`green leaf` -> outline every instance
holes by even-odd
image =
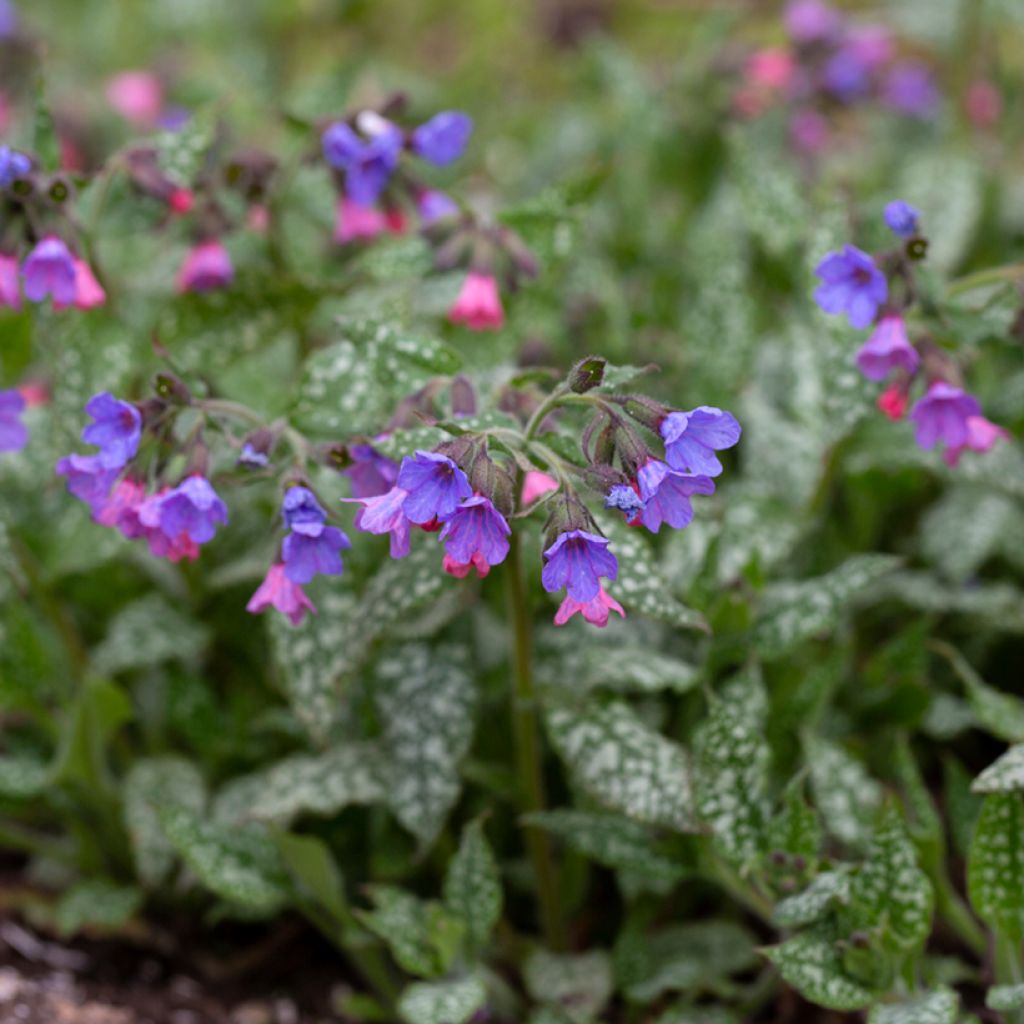
[[[483,946],[500,917],[503,903],[503,895],[499,868],[493,852],[484,834],[481,820],[477,819],[464,827],[459,849],[449,863],[444,882],[444,899],[448,908],[464,922],[467,943],[473,952]]]
[[[538,677],[544,686],[563,687],[577,693],[593,689],[604,689],[619,693],[688,692],[698,684],[698,672],[693,666],[677,658],[637,645],[600,642],[582,631],[561,629],[560,636],[573,638],[563,649],[538,660]]]
[[[467,978],[430,983],[422,982],[411,985],[401,995],[398,1005],[400,1015],[407,1024],[465,1024],[485,1005],[487,993],[485,985],[480,978],[472,976]]]
[[[543,828],[559,837],[565,843],[604,866],[627,872],[632,876],[642,880],[651,891],[665,892],[688,873],[688,869],[676,859],[659,852],[650,828],[619,815],[570,810],[554,810],[525,815],[523,823]]]
[[[180,807],[197,815],[202,812],[205,802],[205,789],[202,777],[195,765],[183,758],[168,756],[142,759],[135,762],[125,780],[123,790],[125,823],[131,843],[138,877],[146,887],[155,887],[164,880],[174,864],[175,850],[162,828],[160,816],[161,808]]]
[[[125,606],[114,618],[102,643],[93,651],[93,664],[98,673],[111,674],[131,669],[148,668],[169,661],[198,662],[209,639],[210,630],[190,620],[155,592]]]
[[[1024,928],[1024,798],[1018,793],[994,793],[986,797],[982,805],[969,852],[967,874],[968,891],[971,903],[978,915],[991,926],[1019,939]]]
[[[929,933],[934,906],[934,893],[930,881],[918,865],[916,851],[908,834],[899,810],[894,802],[890,802],[883,811],[871,842],[868,860],[855,872],[850,888],[849,905],[854,927],[869,932],[884,928],[887,938],[897,950],[906,952],[921,947]]]
[[[339,868],[327,844],[316,836],[274,832],[271,838],[296,888],[300,893],[304,890],[333,916],[334,921],[340,925],[348,920],[348,909],[344,889],[344,881]]]
[[[1010,748],[976,778],[971,788],[974,793],[997,793],[1018,792],[1024,790],[1024,744],[1016,744]]]
[[[381,658],[376,667],[375,697],[384,730],[385,782],[389,805],[400,822],[426,846],[433,842],[460,793],[459,769],[472,740],[477,692],[462,649],[409,644]]]
[[[997,737],[1011,743],[1024,742],[1024,701],[1017,697],[1003,692],[986,684],[965,658],[951,646],[944,643],[936,647],[949,661],[966,688],[968,701],[980,725]]]
[[[160,820],[166,835],[190,869],[204,886],[221,898],[249,912],[270,915],[280,910],[288,901],[287,877],[276,849],[265,833],[251,828],[230,827],[201,821],[196,815],[181,806],[161,809]]]
[[[710,828],[716,845],[726,859],[742,869],[753,862],[761,851],[767,808],[766,803],[767,771],[770,752],[764,738],[767,700],[760,674],[756,669],[750,669],[730,681],[718,695],[712,697],[708,714],[696,731],[694,739],[696,808],[699,819]]]
[[[191,187],[203,167],[215,139],[216,125],[213,113],[208,110],[193,112],[183,127],[159,133],[155,139],[158,164],[164,174],[180,187]]]
[[[680,831],[693,831],[695,826],[690,770],[684,750],[647,727],[626,704],[617,702],[603,707],[593,706],[587,709],[556,707],[547,712],[547,725],[553,744],[571,769],[579,785],[603,804],[639,821],[664,825]]]
[[[122,886],[106,880],[95,879],[78,883],[63,894],[55,909],[55,922],[60,933],[66,937],[85,929],[95,929],[101,931],[113,931],[123,928],[138,911],[142,902],[142,893],[138,888]]]
[[[874,1002],[875,996],[872,992],[846,974],[831,931],[823,926],[817,926],[778,945],[763,950],[764,955],[776,966],[785,981],[800,992],[809,1001],[829,1009],[840,1010],[855,1010],[864,1008]]]
[[[607,953],[599,950],[573,955],[560,955],[539,949],[529,957],[524,966],[524,979],[528,993],[536,1000],[561,1009],[569,1019],[577,1024],[584,1024],[595,1019],[608,1003],[613,991],[612,966]]]
[[[1017,984],[1013,985],[998,985],[989,989],[986,995],[986,1006],[990,1009],[1001,1012],[1005,1012],[1024,1007],[1024,984]]]
[[[765,846],[769,852],[781,851],[793,858],[801,858],[811,866],[817,859],[822,840],[821,824],[816,811],[805,802],[802,793],[802,784],[798,780],[787,788],[784,808],[767,824]]]
[[[372,931],[387,943],[397,963],[409,973],[429,978],[440,976],[448,970],[459,950],[463,939],[464,929],[463,922],[439,903],[423,901],[394,886],[374,885],[366,889],[374,905],[372,910],[358,912],[359,919]]]
[[[62,726],[60,745],[52,770],[51,783],[69,783],[75,785],[100,785],[109,781],[107,755],[111,738],[133,717],[133,708],[129,699],[119,687],[106,680],[87,679],[82,685],[76,697],[70,714]]]
[[[616,945],[614,956],[616,979],[630,1001],[652,1003],[667,992],[699,992],[707,990],[728,976],[746,971],[757,963],[753,936],[740,925],[727,921],[706,921],[666,928],[651,934],[631,930],[623,933]]]
[[[814,797],[829,832],[842,841],[856,847],[865,845],[871,833],[874,818],[883,798],[880,784],[868,775],[864,766],[841,747],[823,739],[809,737],[805,742],[806,752]]]
[[[816,876],[806,890],[782,900],[776,907],[773,916],[774,923],[783,928],[797,928],[811,924],[822,919],[836,906],[845,904],[849,898],[851,883],[851,874],[845,866],[833,871],[826,871]]]
[[[35,757],[28,755],[0,756],[0,796],[15,799],[30,799],[40,796],[50,784],[50,766]]]
[[[852,556],[836,569],[815,579],[775,584],[765,590],[758,620],[755,626],[755,642],[760,653],[766,658],[776,658],[788,652],[803,641],[835,628],[845,610],[856,596],[868,586],[894,570],[900,563],[900,559],[887,555],[865,554]]]
[[[956,1024],[959,1010],[959,997],[953,990],[943,988],[903,1003],[875,1004],[868,1017],[868,1024]]]

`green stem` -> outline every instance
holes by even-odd
[[[565,385],[557,388],[545,399],[541,403],[534,412],[526,426],[524,434],[524,442],[531,441],[548,415],[566,396]]]
[[[742,878],[731,866],[716,858],[709,866],[709,876],[750,912],[768,924],[772,923],[774,912],[774,905],[757,890],[745,882]]]
[[[983,287],[1005,281],[1015,281],[1024,277],[1024,263],[1015,263],[982,270],[965,276],[949,283],[946,288],[946,297],[951,297]]]
[[[972,915],[962,899],[944,873],[935,875],[932,879],[936,894],[936,902],[938,913],[972,952],[981,959],[985,956],[988,946],[987,938],[984,931]]]
[[[1018,985],[1024,982],[1024,966],[1021,955],[1021,939],[1019,935],[1011,935],[1001,930],[997,930],[995,939],[994,962],[996,980],[999,984]],[[1024,1024],[1024,1009],[1006,1012],[1007,1024]]]
[[[519,535],[513,531],[505,567],[509,615],[512,627],[512,714],[515,744],[516,768],[522,811],[527,814],[543,811],[546,804],[541,766],[542,754],[537,720],[536,699],[531,668],[531,626],[523,576]],[[564,918],[549,837],[542,829],[528,824],[525,828],[526,847],[536,881],[545,941],[550,948],[557,950],[565,948]]]

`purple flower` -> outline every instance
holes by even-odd
[[[623,512],[627,520],[635,519],[643,510],[645,504],[637,492],[631,485],[619,484],[611,487],[605,498],[604,504],[606,509],[617,509]]]
[[[67,489],[73,496],[89,505],[94,514],[98,514],[106,502],[107,497],[118,475],[118,469],[102,465],[98,456],[73,453],[59,460],[56,465],[56,474],[67,477]]]
[[[285,491],[281,508],[282,519],[286,528],[301,533],[316,535],[318,528],[326,522],[327,514],[320,505],[315,496],[308,488],[300,486],[292,486]]]
[[[445,524],[439,537],[444,542],[446,553],[456,562],[464,565],[473,562],[478,555],[490,566],[500,564],[508,554],[510,529],[508,522],[487,497],[476,495],[462,502],[453,515]]]
[[[206,543],[214,537],[217,523],[228,523],[227,508],[207,479],[200,475],[196,474],[188,477],[158,499],[156,517],[159,528],[168,539],[175,540],[183,533],[196,544]]]
[[[695,494],[713,494],[716,486],[709,476],[683,473],[673,470],[666,463],[651,459],[639,470],[637,480],[644,506],[639,518],[645,527],[656,534],[663,522],[677,529],[685,528],[692,520],[693,512],[690,497]]]
[[[819,0],[792,0],[785,9],[784,19],[786,30],[795,41],[805,43],[827,38],[835,35],[842,25],[842,19],[838,12]]]
[[[445,521],[451,518],[461,501],[472,496],[472,489],[464,472],[449,457],[433,452],[416,451],[414,456],[402,459],[396,485],[408,492],[403,505],[403,512],[410,521],[419,525]]]
[[[252,470],[265,468],[269,463],[269,455],[265,452],[257,450],[252,443],[247,441],[244,445],[238,459],[238,464],[248,469]]]
[[[4,145],[0,145],[0,188],[7,188],[17,179],[28,173],[31,168],[31,160],[25,155]]]
[[[426,227],[444,218],[456,216],[459,212],[459,206],[452,198],[443,192],[436,190],[425,190],[417,196],[417,204],[421,220]]]
[[[827,91],[841,102],[848,103],[863,97],[871,88],[870,69],[856,48],[844,47],[831,56],[823,68],[823,84]]]
[[[21,299],[18,262],[15,256],[0,253],[0,307],[8,307],[17,311],[21,309]]]
[[[10,0],[0,0],[0,39],[6,38],[13,35],[16,31],[18,26],[18,15],[17,10],[14,5]]]
[[[370,445],[364,444],[358,444],[349,446],[349,454],[354,461],[342,471],[352,481],[352,496],[356,499],[380,495],[389,491],[397,481],[398,465],[391,459],[381,454]]]
[[[141,434],[142,415],[135,405],[118,399],[108,392],[102,392],[92,397],[85,406],[85,412],[95,420],[82,431],[82,440],[101,449],[97,457],[102,465],[109,468],[121,468],[137,453]]]
[[[902,369],[911,375],[915,373],[919,364],[918,353],[908,340],[904,321],[902,316],[894,314],[882,317],[866,343],[861,347],[856,357],[858,368],[865,377],[874,381],[881,381],[895,369]]]
[[[886,224],[895,235],[904,238],[909,238],[917,233],[920,213],[916,208],[902,200],[895,200],[886,205],[884,212],[884,219]]]
[[[732,414],[715,407],[702,406],[688,412],[671,412],[663,419],[659,429],[665,444],[667,464],[675,470],[684,470],[713,477],[721,474],[722,466],[714,451],[730,448],[738,442],[741,434],[741,426]]]
[[[931,448],[940,440],[949,448],[959,449],[967,445],[970,434],[968,419],[981,416],[981,407],[976,399],[961,389],[943,381],[937,381],[932,383],[925,394],[912,407],[909,416],[916,424],[916,441],[921,448]]]
[[[372,206],[380,197],[398,164],[403,142],[402,133],[396,126],[376,115],[360,115],[360,126],[368,128],[369,139],[364,140],[346,122],[335,122],[324,131],[321,141],[325,158],[332,167],[346,173],[345,190],[350,199],[361,206]]]
[[[41,302],[50,294],[56,302],[68,305],[73,303],[77,295],[75,263],[71,254],[63,240],[56,236],[51,235],[43,238],[33,249],[23,264],[24,292],[29,301]]]
[[[542,572],[542,585],[547,592],[554,593],[565,587],[569,597],[582,604],[590,603],[601,591],[600,576],[615,579],[617,575],[617,559],[608,549],[609,542],[606,538],[581,530],[572,530],[560,534],[554,543],[544,553],[546,563]]]
[[[411,141],[413,151],[422,158],[437,165],[446,165],[457,159],[466,148],[473,126],[473,121],[467,114],[457,111],[445,111],[439,113],[413,131]]]
[[[408,555],[410,549],[409,532],[409,521],[402,509],[408,493],[397,485],[385,494],[363,498],[340,499],[344,502],[356,502],[362,505],[354,519],[356,528],[363,532],[374,534],[390,533],[390,554],[392,558],[400,558]]]
[[[344,569],[340,551],[351,547],[351,542],[341,529],[323,524],[305,523],[284,538],[282,552],[286,575],[293,583],[304,584],[310,582],[317,574],[330,575],[340,575]]]
[[[24,398],[16,388],[8,390],[0,390],[0,452],[8,452],[17,451],[25,447],[28,440],[28,430],[21,421],[20,417],[26,406]]]
[[[860,329],[866,327],[875,319],[878,309],[886,300],[888,292],[887,282],[883,273],[876,267],[872,257],[855,246],[846,244],[842,252],[830,252],[819,264],[815,272],[824,282],[815,292],[815,298],[820,308],[827,313],[834,314],[846,313],[851,326]]]
[[[893,109],[914,117],[927,118],[933,114],[939,102],[939,94],[930,72],[927,67],[917,62],[907,61],[896,65],[891,69],[884,83],[882,97],[884,102]]]

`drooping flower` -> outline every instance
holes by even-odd
[[[608,550],[609,541],[604,537],[579,529],[560,533],[554,543],[543,553],[546,561],[542,573],[542,585],[546,591],[553,593],[566,587],[569,597],[582,604],[590,603],[598,595],[601,588],[600,577],[615,579],[617,575],[617,561],[613,553]]]
[[[158,77],[151,72],[143,70],[123,72],[112,77],[106,84],[106,97],[112,108],[126,120],[135,125],[142,127],[150,127],[156,123],[163,109],[164,99],[163,87]]]
[[[155,506],[156,522],[148,524],[144,516],[142,521],[148,525],[156,525],[171,541],[184,534],[196,544],[206,543],[214,537],[217,523],[226,524],[228,520],[227,508],[207,479],[200,474],[193,474],[159,497]]]
[[[73,303],[74,307],[81,310],[88,310],[106,304],[106,293],[96,278],[89,264],[82,259],[74,258],[75,282],[75,293]],[[71,305],[55,299],[54,308],[59,310]]]
[[[90,506],[91,510],[96,514],[102,508],[118,474],[118,469],[104,466],[98,456],[73,453],[60,459],[56,465],[56,474],[67,477],[67,490],[75,497]]]
[[[886,277],[876,266],[871,256],[855,246],[847,244],[842,251],[829,253],[818,265],[815,272],[824,282],[815,292],[815,299],[821,309],[830,314],[846,314],[851,326],[858,329],[866,328],[875,318],[879,307],[887,300],[888,290]]]
[[[907,382],[898,382],[891,385],[880,394],[876,402],[878,408],[891,420],[898,421],[904,417],[909,401]]]
[[[322,525],[326,522],[327,514],[318,501],[312,491],[303,486],[287,487],[282,501],[281,514],[286,529],[295,529],[301,532],[311,532],[308,528]]]
[[[659,431],[665,443],[666,461],[671,468],[713,477],[722,474],[722,465],[714,451],[727,449],[735,445],[741,436],[741,427],[733,415],[716,407],[700,406],[688,412],[671,412],[661,422]]]
[[[524,475],[521,497],[521,504],[525,506],[529,505],[546,493],[558,490],[559,485],[557,480],[548,474],[537,470],[530,470]]]
[[[385,494],[394,486],[397,480],[399,468],[395,461],[381,454],[369,444],[355,444],[349,446],[348,452],[353,462],[342,471],[352,482],[352,496],[358,499]]]
[[[340,552],[351,547],[351,542],[341,529],[319,523],[297,524],[282,542],[282,552],[286,575],[292,582],[302,584],[310,582],[317,574],[328,575],[340,575],[343,571],[343,564]]]
[[[422,158],[437,165],[446,165],[459,158],[465,149],[472,131],[473,125],[472,119],[465,113],[457,111],[445,111],[437,114],[413,131],[411,141],[412,150]]]
[[[443,192],[436,190],[428,189],[420,192],[417,197],[417,206],[421,220],[424,226],[428,226],[448,217],[455,217],[459,212],[459,206],[452,198]]]
[[[643,506],[638,519],[645,527],[655,533],[659,532],[662,522],[676,529],[684,528],[692,521],[693,511],[690,499],[695,494],[708,495],[714,493],[715,485],[709,476],[684,473],[674,470],[660,460],[650,459],[638,472],[637,481]]]
[[[916,234],[918,230],[920,213],[915,207],[902,200],[896,200],[887,204],[884,211],[884,219],[886,224],[895,235],[902,238],[909,238]]]
[[[398,164],[403,142],[402,132],[392,123],[372,112],[364,112],[358,119],[360,128],[370,137],[364,140],[347,122],[335,122],[324,131],[321,140],[324,157],[331,166],[345,173],[345,191],[353,201],[365,207],[373,206],[380,197]]]
[[[176,285],[178,292],[205,292],[226,287],[233,281],[234,271],[230,255],[221,241],[217,239],[210,239],[197,244],[190,249],[182,264],[177,277]]]
[[[26,406],[25,399],[17,389],[0,390],[0,452],[9,452],[21,450],[28,443],[28,431],[20,418]]]
[[[910,417],[916,424],[916,441],[922,448],[930,448],[940,441],[948,448],[962,448],[967,445],[969,435],[968,420],[972,417],[981,417],[981,408],[976,398],[961,389],[943,381],[933,382],[925,394],[915,403],[910,412]]]
[[[471,560],[465,563],[459,562],[446,553],[443,559],[442,568],[445,573],[459,579],[463,579],[475,570],[479,579],[487,576],[491,567],[484,556],[479,552],[474,552]]]
[[[625,613],[621,605],[605,591],[602,585],[593,599],[587,602],[580,602],[575,600],[570,596],[565,597],[555,615],[554,624],[560,626],[566,624],[576,613],[581,613],[587,622],[600,628],[604,628],[608,623],[610,612],[615,611],[624,619]]]
[[[92,396],[85,407],[85,412],[95,420],[82,431],[82,440],[100,448],[98,457],[100,464],[108,468],[120,468],[135,456],[140,442],[142,419],[139,409],[134,404],[117,399],[107,391]]]
[[[472,496],[472,489],[464,472],[447,456],[434,452],[416,451],[413,457],[406,456],[402,461],[397,480],[398,487],[408,492],[402,506],[405,517],[419,526],[434,522],[444,522],[451,518],[460,502]]]
[[[147,528],[140,519],[140,511],[146,498],[146,491],[144,483],[125,476],[115,484],[103,503],[94,510],[94,518],[96,522],[116,529],[129,539],[145,536]]]
[[[0,254],[0,308],[5,307],[20,311],[22,304],[19,277],[19,266],[16,256]]]
[[[372,239],[383,233],[401,234],[404,230],[404,219],[400,211],[384,211],[373,205],[361,205],[345,195],[338,199],[334,237],[336,243],[345,244],[358,239]]]
[[[857,366],[865,377],[874,381],[881,381],[894,370],[900,369],[911,375],[915,374],[920,361],[917,351],[909,342],[903,317],[897,314],[882,316],[869,338],[856,354]]]
[[[462,323],[474,330],[500,329],[504,322],[504,313],[496,280],[491,274],[469,271],[459,294],[449,312],[449,319],[455,323]]]
[[[966,450],[981,452],[989,451],[999,439],[1009,437],[1008,431],[993,423],[983,416],[968,416],[966,423],[967,429],[966,441],[960,445],[947,447],[943,454],[944,459],[949,466],[956,466],[962,453]]]
[[[934,113],[939,102],[939,94],[932,76],[928,68],[919,62],[905,61],[894,66],[887,76],[883,86],[882,99],[890,107],[904,114],[924,119],[931,117]]]
[[[316,615],[316,607],[304,592],[301,585],[290,579],[287,574],[283,563],[275,562],[269,568],[265,577],[246,605],[246,610],[256,615],[271,606],[286,616],[293,625],[299,625],[308,610]]]
[[[41,302],[50,294],[56,303],[71,305],[76,297],[76,272],[73,258],[64,241],[57,236],[49,235],[38,242],[24,262],[22,269],[25,296],[32,302]]]
[[[635,488],[625,484],[618,484],[611,487],[605,498],[604,504],[607,509],[616,509],[624,513],[626,520],[633,520],[642,513],[644,508],[644,502]]]
[[[440,535],[447,554],[455,562],[463,565],[478,564],[478,574],[480,558],[489,567],[502,563],[509,552],[510,526],[504,517],[486,496],[476,495],[462,502],[457,508],[451,518],[446,521]]]
[[[31,161],[27,155],[0,144],[0,188],[7,188],[17,179],[28,173],[31,168]]]
[[[161,524],[161,507],[163,500],[171,493],[169,488],[165,488],[155,494],[144,499],[138,507],[137,512],[139,521],[144,529],[143,535],[153,556],[163,558],[176,564],[184,558],[195,560],[199,554],[199,546],[184,529],[173,537],[166,533]]]
[[[410,546],[410,522],[403,510],[404,503],[409,493],[400,487],[396,486],[384,494],[363,498],[340,499],[344,502],[358,503],[362,505],[355,515],[354,524],[360,531],[378,535],[386,533],[390,534],[390,554],[392,558],[402,558],[409,554]]]

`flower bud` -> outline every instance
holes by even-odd
[[[587,392],[599,386],[603,380],[607,362],[604,358],[597,356],[588,356],[575,364],[567,376],[567,384],[572,391],[578,394]]]
[[[159,397],[172,404],[182,406],[192,405],[192,394],[182,380],[175,374],[169,371],[162,371],[154,378],[154,389]]]
[[[461,374],[452,379],[450,387],[451,408],[454,416],[471,416],[477,413],[477,401],[475,391],[468,378]]]

